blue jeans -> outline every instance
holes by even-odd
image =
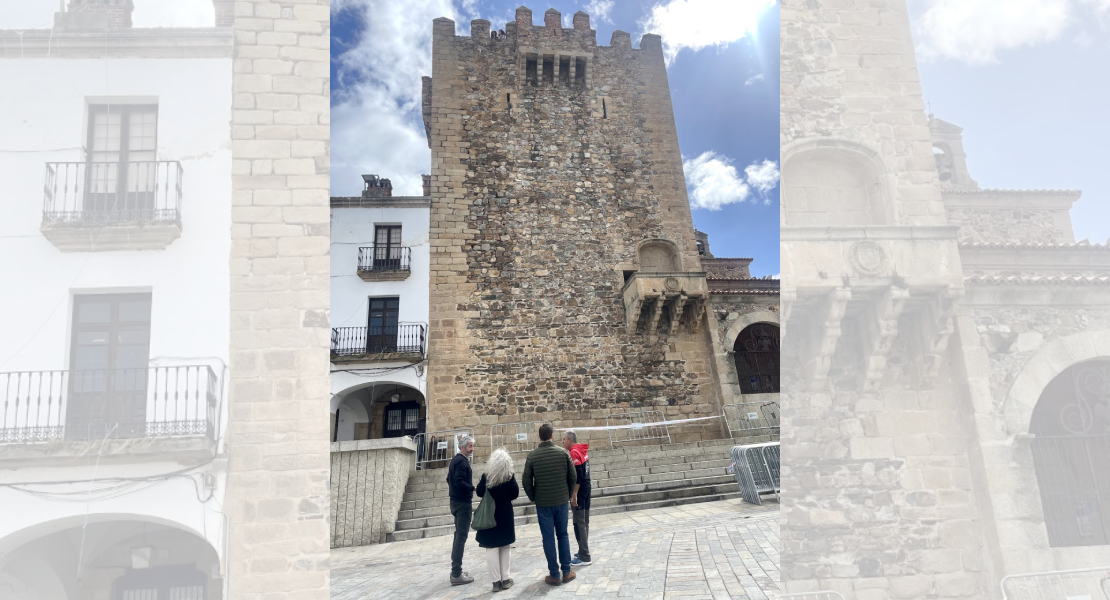
[[[550,576],[554,578],[561,578],[559,567],[561,563],[563,574],[569,573],[571,569],[571,556],[569,538],[567,530],[569,504],[551,507],[537,507],[537,514],[539,525],[541,530],[544,553],[547,559]],[[558,542],[558,562],[556,558],[556,537]]]

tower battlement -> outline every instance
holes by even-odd
[[[644,50],[662,55],[661,38],[655,34],[646,34],[642,37],[639,49],[632,49],[630,33],[619,30],[613,32],[609,46],[598,46],[596,36],[596,31],[590,27],[590,15],[582,11],[576,12],[572,18],[572,28],[562,26],[562,14],[553,8],[547,10],[544,14],[543,25],[536,25],[533,21],[533,11],[525,6],[516,8],[515,20],[507,23],[504,32],[491,30],[490,21],[483,19],[471,20],[470,35],[457,35],[455,22],[447,18],[434,19],[434,37],[442,40],[453,39],[459,42],[466,40],[485,45],[501,45],[512,52],[535,53],[565,53],[576,54],[593,52],[624,51],[634,52]]]

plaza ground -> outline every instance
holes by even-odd
[[[463,569],[476,579],[472,584],[452,587],[449,583],[451,536],[333,550],[331,554],[331,596],[332,600],[386,599],[555,598],[716,599],[765,600],[779,590],[779,504],[772,499],[759,506],[734,499],[591,517],[590,539],[593,564],[576,568],[577,578],[569,584],[554,587],[542,582],[548,570],[536,524],[517,526],[517,540],[512,549],[512,577],[516,584],[507,591],[493,593],[485,559],[485,551],[476,544],[473,530],[466,546]],[[577,549],[570,531],[572,553]]]

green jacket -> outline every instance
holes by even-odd
[[[528,455],[523,474],[523,485],[526,495],[539,507],[550,507],[564,505],[568,503],[576,481],[576,471],[569,453],[549,440],[542,443]]]

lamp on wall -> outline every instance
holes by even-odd
[[[390,402],[393,403],[397,403],[400,399],[400,395],[397,393],[395,393],[390,396]]]
[[[144,546],[140,547],[131,547],[131,557],[132,569],[145,569],[151,567],[151,560],[153,552],[153,547],[149,546]]]

